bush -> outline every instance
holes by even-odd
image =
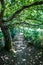
[[[39,48],[43,48],[43,40],[42,42],[43,38],[40,34],[39,31],[35,30],[29,31],[31,30],[24,30],[24,36],[25,40],[30,41],[32,42],[29,43],[28,41],[28,44],[32,44],[37,47]]]

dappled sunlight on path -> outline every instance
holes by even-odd
[[[29,46],[27,49],[27,46],[26,41],[24,44],[23,34],[20,34],[20,33],[16,35],[15,38],[16,39],[13,45],[14,45],[15,45],[16,49],[17,53],[16,51],[17,60],[15,65],[43,65],[43,49],[39,49],[33,46]],[[13,47],[14,50],[14,46]]]

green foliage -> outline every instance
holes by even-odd
[[[29,43],[32,44],[37,47],[42,48],[43,48],[43,31],[37,31],[37,28],[36,30],[32,29],[32,31],[28,29],[26,30],[24,30],[24,36],[25,40],[29,41],[31,41],[27,43],[29,44]],[[30,42],[31,42],[32,43],[30,43]]]
[[[43,23],[43,5],[34,6],[28,9],[25,9],[19,15],[17,15],[17,17],[15,19],[13,19],[13,21],[7,23],[9,23],[9,27],[11,27],[13,29],[10,29],[12,38],[15,35],[15,33],[19,33],[20,32],[19,29],[15,29],[11,27],[11,25],[14,26],[12,24],[14,24],[15,22],[22,22],[25,21],[31,24],[40,24],[40,23]],[[41,0],[5,0],[5,5],[6,5],[6,8],[4,13],[4,17],[3,18],[5,17],[5,18],[8,18],[13,13],[20,9],[21,7],[25,5],[28,5],[36,1],[41,1]],[[43,34],[35,30],[32,31],[31,30],[29,30],[28,29],[23,31],[24,32],[24,37],[26,40],[29,40],[32,41],[33,43],[36,46],[38,45],[39,48],[40,44],[41,43],[41,45],[43,45],[43,41],[42,40],[43,40],[43,37],[41,35],[43,35]],[[40,25],[40,26],[31,26],[31,25],[30,26],[28,25],[28,27],[30,27],[30,28],[39,28],[40,27],[40,28],[43,28],[43,25]],[[3,36],[2,33],[0,33],[0,37],[2,37]],[[2,6],[1,6],[1,4],[0,4],[0,11]],[[42,41],[42,43],[40,41]],[[40,35],[40,34],[42,34]],[[19,26],[18,26],[19,27]]]
[[[35,23],[35,24],[38,23],[38,24],[41,23],[40,21],[43,21],[43,5],[40,6],[31,7],[30,9],[26,9],[22,11],[22,12],[17,16],[17,18],[16,18],[17,21],[19,20],[20,23],[20,19],[21,21],[27,20],[29,22],[29,21],[32,21],[30,23],[32,22],[32,23]],[[6,9],[5,9],[4,17],[7,17],[12,14],[14,12],[21,8],[23,5],[28,5],[36,1],[35,0],[6,0]],[[36,20],[29,20],[30,17],[31,19],[33,18],[34,19],[40,20],[40,21],[36,21]],[[37,2],[38,0],[36,0]],[[15,22],[14,20],[13,20]],[[39,0],[40,1],[40,0]],[[18,19],[18,20],[17,20]]]
[[[20,32],[21,31],[17,28],[10,28],[10,29],[12,40],[16,34]]]
[[[3,34],[0,30],[0,38],[4,37],[3,36]]]

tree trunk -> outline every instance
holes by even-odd
[[[1,29],[3,33],[4,37],[5,45],[5,49],[9,51],[11,48],[11,37],[10,32],[8,26],[7,26],[2,23],[1,25]]]

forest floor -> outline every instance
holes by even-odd
[[[28,48],[26,47],[27,45],[25,40],[24,42],[23,35],[24,34],[20,33],[15,36],[15,41],[12,42],[13,46],[12,45],[13,49],[13,52],[12,50],[8,52],[9,51],[3,50],[5,49],[0,50],[0,65],[43,65],[43,50],[41,49],[39,49],[33,46],[29,46]],[[15,50],[16,50],[16,51],[15,52]]]
[[[6,51],[5,49],[1,49],[3,50],[0,50],[0,65],[15,65],[16,57],[15,53],[12,51]]]

